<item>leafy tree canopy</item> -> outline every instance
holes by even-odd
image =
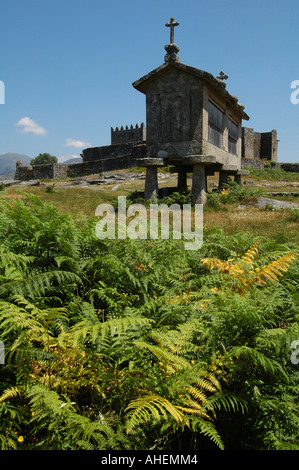
[[[58,160],[56,156],[53,156],[48,153],[40,153],[38,156],[31,160],[30,164],[33,165],[45,164],[52,163],[57,163]]]

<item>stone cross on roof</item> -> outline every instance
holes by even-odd
[[[227,80],[228,78],[228,77],[222,70],[219,75],[218,77],[217,75],[217,78],[223,80]]]
[[[178,26],[181,23],[174,21],[174,17],[171,17],[169,22],[165,24],[166,27],[170,27],[170,44],[174,44],[174,27]]]
[[[179,58],[177,55],[178,51],[179,53],[179,48],[174,42],[174,27],[179,25],[179,22],[174,21],[174,17],[171,17],[169,22],[165,24],[165,26],[170,28],[170,43],[166,45],[164,47],[167,52],[165,56],[165,62],[168,63],[180,62]]]

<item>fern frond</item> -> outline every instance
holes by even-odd
[[[202,402],[206,401],[207,397],[205,393],[202,390],[195,387],[184,387],[185,390],[193,397],[197,400],[199,400]]]
[[[144,422],[151,422],[153,417],[157,422],[161,422],[161,415],[166,421],[169,414],[172,417],[176,423],[181,424],[184,422],[184,416],[169,400],[154,393],[149,394],[138,398],[132,401],[127,407],[125,411],[127,413],[125,418],[126,420],[126,431],[128,435],[134,428]]]
[[[283,367],[276,361],[267,357],[256,349],[244,345],[242,346],[236,346],[231,348],[231,349],[227,354],[227,358],[235,356],[237,358],[243,357],[247,359],[247,361],[252,361],[256,365],[262,367],[264,370],[273,375],[280,374],[288,382],[289,379]]]
[[[222,440],[213,423],[199,417],[198,419],[197,416],[193,423],[191,420],[191,425],[193,430],[199,431],[202,434],[208,437],[220,450],[224,450],[224,445]]]
[[[258,275],[258,280],[262,282],[262,278],[271,281],[278,281],[279,279],[278,277],[283,275],[283,273],[288,271],[289,266],[294,262],[297,257],[295,253],[291,252],[284,255],[277,260],[274,261],[267,265],[262,267]]]
[[[41,273],[18,282],[14,284],[10,284],[9,288],[13,294],[17,294],[35,296],[42,296],[46,294],[46,292],[56,288],[58,288],[54,286],[64,286],[68,284],[77,284],[81,283],[80,277],[75,274],[71,272],[63,271],[49,271],[51,272]]]
[[[219,271],[217,272],[225,273],[229,272],[232,266],[232,263],[233,259],[230,259],[226,261],[221,260],[217,258],[200,258],[200,261],[210,270],[216,269]]]
[[[202,412],[207,411],[212,411],[224,409],[227,411],[231,411],[235,412],[240,410],[243,413],[248,410],[248,404],[246,400],[239,396],[232,393],[224,392],[226,393],[221,393],[215,394],[208,399],[202,406]]]
[[[21,388],[14,386],[16,387],[12,387],[9,389],[4,390],[4,391],[0,397],[0,403],[4,402],[5,400],[14,398],[21,395],[22,393],[22,392]]]
[[[188,361],[182,357],[174,354],[169,351],[165,348],[150,344],[144,341],[135,341],[134,344],[138,347],[147,349],[160,360],[166,365],[170,372],[174,372],[181,369],[187,369],[191,367]]]
[[[76,346],[82,341],[89,337],[93,343],[99,338],[103,339],[107,336],[113,337],[114,336],[120,336],[124,334],[129,330],[138,330],[144,327],[149,327],[153,320],[145,318],[141,316],[137,317],[132,317],[128,316],[128,317],[119,318],[108,320],[104,322],[98,322],[95,324],[90,325],[87,321],[78,322],[68,333],[69,337],[73,339],[73,345]]]
[[[247,251],[242,257],[241,259],[247,263],[248,263],[251,265],[253,265],[253,260],[258,254],[258,249],[257,247],[260,242],[260,240],[257,240]]]

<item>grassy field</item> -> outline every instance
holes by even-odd
[[[142,191],[144,187],[144,179],[118,181],[111,184],[90,185],[87,187],[71,186],[71,180],[60,180],[44,182],[38,186],[30,185],[22,187],[10,187],[0,192],[0,198],[13,200],[25,197],[26,192],[37,195],[42,201],[54,204],[63,213],[69,213],[76,215],[93,216],[98,205],[104,202],[108,203],[119,196],[128,196],[134,191]],[[226,234],[233,234],[240,231],[248,231],[258,236],[269,236],[279,242],[299,243],[298,224],[298,213],[294,209],[273,210],[269,207],[263,208],[248,207],[244,209],[239,209],[239,202],[220,204],[216,208],[208,206],[204,208],[204,228],[209,229],[215,226],[221,227]],[[273,197],[277,199],[297,203],[299,209],[298,197],[294,194],[298,194],[299,180],[299,175],[278,170],[252,170],[249,177],[245,177],[244,180],[249,179],[253,182],[253,192],[258,191],[266,197],[271,197],[271,193],[281,193]],[[176,187],[176,177],[163,178],[162,174],[159,183],[159,187]],[[217,176],[208,178],[208,189],[211,194],[217,183]],[[192,183],[191,176],[188,180],[189,189]]]

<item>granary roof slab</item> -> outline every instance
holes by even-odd
[[[249,120],[249,116],[245,113],[243,105],[238,102],[238,98],[231,94],[225,89],[225,85],[223,81],[216,78],[210,73],[182,63],[177,61],[178,62],[165,63],[150,72],[136,81],[132,84],[134,88],[143,93],[146,94],[147,87],[152,81],[174,69],[180,70],[183,72],[191,74],[207,81],[215,88],[219,91],[219,93],[230,101],[233,106],[237,109],[244,120]]]

